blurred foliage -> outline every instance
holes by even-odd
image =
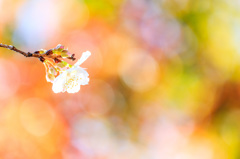
[[[0,0],[0,43],[13,44],[26,51],[33,51],[52,48],[60,42],[79,58],[82,52],[88,50],[94,54],[82,66],[87,68],[90,75],[90,82],[88,86],[82,87],[78,94],[54,94],[51,89],[51,84],[47,83],[43,65],[35,59],[27,58],[8,50],[0,49],[0,70],[0,158],[45,158],[84,159],[103,158],[116,159],[120,158],[135,159],[170,159],[174,158],[193,159],[235,159],[240,157],[239,148],[240,126],[239,122],[240,104],[240,74],[239,70],[240,62],[240,23],[239,16],[240,2],[236,0],[94,0]]]

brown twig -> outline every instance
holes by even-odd
[[[25,56],[26,57],[33,57],[40,58],[38,59],[42,62],[44,62],[45,58],[46,56],[46,58],[50,58],[54,60],[55,59],[61,58],[61,56],[59,55],[53,54],[52,55],[51,50],[45,51],[47,52],[43,54],[39,54],[39,51],[35,51],[34,53],[29,52],[25,52],[16,48],[15,46],[9,45],[4,44],[0,43],[0,47],[6,48],[13,51],[17,52]],[[75,58],[73,57],[70,59],[75,60]]]

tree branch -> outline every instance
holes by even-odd
[[[30,57],[31,55],[30,54],[32,53],[27,53],[18,49],[15,47],[11,45],[8,45],[0,43],[0,47],[6,48],[13,51],[17,52],[25,56],[26,57]]]
[[[35,51],[34,53],[29,52],[25,52],[16,48],[15,46],[9,45],[4,44],[0,43],[0,47],[6,48],[10,50],[14,51],[23,55],[26,57],[32,57],[39,58],[39,59],[42,63],[43,61],[44,63],[45,57],[50,58],[54,60],[62,57],[59,55],[53,54],[51,49],[42,54],[39,54],[39,51]],[[74,55],[73,53],[73,56],[67,59],[75,60]]]

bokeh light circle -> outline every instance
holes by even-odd
[[[125,83],[132,89],[136,91],[145,91],[152,88],[156,83],[158,74],[158,67],[157,63],[154,59],[154,58],[142,50],[138,49],[134,49],[126,53],[120,64],[119,71],[120,76]]]
[[[20,118],[22,126],[24,127],[26,131],[35,136],[41,136],[45,135],[49,132],[52,127],[54,123],[55,118],[55,114],[53,110],[49,104],[43,100],[36,98],[32,98],[25,100],[22,104],[20,108]]]

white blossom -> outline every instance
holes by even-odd
[[[89,77],[89,75],[85,69],[79,66],[80,65],[92,54],[88,51],[87,51],[83,53],[81,58],[70,68],[64,71],[58,76],[57,76],[53,82],[52,90],[56,93],[68,91],[66,92],[71,93],[75,93],[79,91],[81,85],[85,85],[88,84],[89,80],[88,75]]]

